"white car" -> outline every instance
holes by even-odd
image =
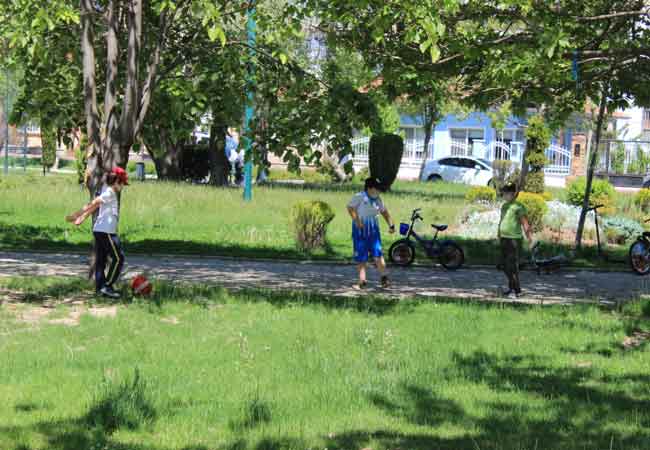
[[[427,163],[422,175],[421,181],[445,181],[473,185],[486,186],[491,185],[493,177],[493,170],[490,162],[484,159],[464,156],[451,156],[432,161]]]

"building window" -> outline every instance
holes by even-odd
[[[581,145],[578,143],[574,145],[574,156],[579,157],[581,152]]]
[[[451,151],[451,155],[466,156],[472,156],[483,157],[484,131],[483,129],[462,128],[450,129]]]
[[[643,130],[650,130],[650,109],[644,109],[643,112]]]

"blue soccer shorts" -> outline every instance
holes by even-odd
[[[358,263],[364,263],[368,261],[369,257],[376,258],[382,257],[383,255],[379,226],[376,220],[366,221],[363,229],[359,229],[356,223],[353,223],[352,229],[352,233],[354,256],[354,261]]]

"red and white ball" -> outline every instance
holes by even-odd
[[[142,274],[141,274],[134,277],[131,281],[131,286],[133,293],[137,296],[149,296],[152,292],[153,287],[149,280]]]

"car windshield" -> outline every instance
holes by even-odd
[[[481,158],[477,158],[477,160],[483,163],[487,166],[491,168],[492,168],[492,162],[489,161],[485,159]]]

